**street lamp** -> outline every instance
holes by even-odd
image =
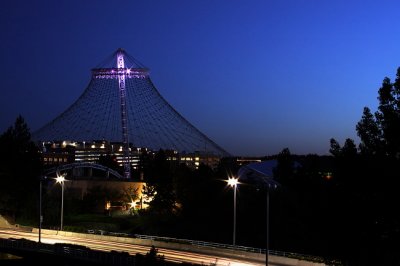
[[[57,172],[57,177],[55,178],[56,182],[61,184],[62,191],[61,206],[61,220],[60,231],[63,231],[63,213],[64,191],[64,182],[67,180],[65,179],[66,173],[62,174],[64,175],[59,175]]]
[[[39,179],[39,238],[38,242],[41,243],[41,232],[43,219],[42,210],[42,182],[48,178],[45,176],[41,176]]]
[[[273,169],[276,165],[277,161],[265,161],[263,166],[264,170],[260,170],[260,163],[246,165],[240,168],[238,172],[238,176],[242,179],[246,180],[253,183],[266,189],[266,262],[265,260],[266,266],[268,266],[269,260],[269,216],[270,192],[280,186],[278,182],[274,180],[272,171],[268,171],[268,169]]]
[[[270,189],[274,189],[277,188],[277,184],[275,183],[271,184],[269,181],[266,185],[266,266],[268,266],[269,260],[269,237],[270,239],[269,230],[269,200]]]
[[[234,204],[233,209],[234,207],[233,222],[233,245],[235,245],[236,239],[236,195],[238,180],[238,178],[234,178],[232,177],[227,180],[228,185],[234,188]]]

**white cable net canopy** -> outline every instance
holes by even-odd
[[[119,49],[106,62],[92,70],[92,77],[89,84],[84,92],[70,107],[57,117],[37,131],[32,134],[35,141],[60,141],[64,140],[79,141],[106,140],[112,142],[122,142],[121,109],[120,89],[118,79],[119,75],[124,75],[125,81],[125,97],[127,120],[127,128],[129,143],[135,147],[145,147],[153,150],[164,149],[172,149],[183,153],[204,152],[223,157],[229,155],[226,151],[197,129],[175,110],[160,94],[152,82],[146,68],[123,51]],[[124,52],[125,60],[125,68],[116,68],[116,53],[122,51]]]

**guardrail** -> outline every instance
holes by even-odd
[[[212,242],[203,241],[186,239],[181,239],[169,237],[151,236],[152,235],[131,234],[112,232],[105,231],[101,230],[88,230],[88,233],[114,236],[127,237],[149,240],[181,244],[184,244],[202,247],[207,247],[220,248],[230,250],[248,252],[262,254],[266,254],[266,249],[236,245],[225,244]],[[338,261],[328,261],[322,257],[310,255],[291,252],[280,251],[274,250],[269,250],[268,254],[281,257],[297,259],[315,262],[326,263],[330,265],[343,265]]]
[[[135,234],[130,234],[117,232],[113,232],[102,230],[87,230],[86,233],[99,235],[120,237],[141,239],[146,240],[158,241],[168,243],[183,244],[195,246],[200,247],[204,247],[219,248],[228,250],[237,251],[248,252],[256,254],[265,254],[267,249],[259,248],[242,246],[203,241],[186,239],[182,239],[169,237],[164,237],[147,235]],[[281,251],[273,250],[269,250],[269,255],[287,258],[313,262],[320,263],[324,263],[327,265],[344,265],[341,261],[332,259],[328,259],[321,257],[317,256],[298,253]]]
[[[157,241],[168,242],[183,244],[187,244],[195,246],[200,246],[211,247],[227,249],[241,251],[257,253],[264,253],[265,255],[265,249],[256,248],[243,246],[235,245],[224,244],[211,242],[201,241],[196,240],[182,239],[167,237],[152,236],[136,234],[132,236],[139,239],[145,239]],[[270,250],[269,254],[272,254]]]
[[[193,240],[185,239],[180,239],[168,237],[153,236],[136,234],[132,236],[136,237],[135,238],[152,240],[157,241],[170,242],[174,243],[187,244],[195,246],[199,246],[219,248],[223,248],[223,249],[239,251],[255,253],[264,254],[266,253],[266,249],[250,247],[235,245],[225,244],[210,242]],[[282,257],[298,259],[316,262],[327,262],[324,258],[316,256],[309,255],[297,253],[280,251],[274,250],[269,250],[268,254],[277,256]]]
[[[186,244],[196,246],[212,247],[219,248],[234,250],[248,252],[265,254],[265,249],[235,245],[224,244],[212,242],[201,241],[197,240],[181,239],[169,237],[152,236],[148,235],[134,234],[112,232],[101,230],[87,230],[87,233],[92,234],[107,235],[112,236],[123,237],[127,237],[141,239],[157,241],[174,243],[181,244]],[[282,254],[279,252],[270,250],[269,254],[275,255],[275,253]]]

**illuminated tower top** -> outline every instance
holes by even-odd
[[[122,48],[119,48],[112,56],[108,58],[92,70],[93,77],[98,78],[113,78],[118,79],[118,76],[122,75],[126,75],[127,78],[146,78],[149,74],[149,70],[138,61],[134,58],[126,53]],[[117,64],[115,63],[117,60]]]

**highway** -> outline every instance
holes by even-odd
[[[120,242],[81,238],[75,237],[55,235],[48,235],[42,234],[41,241],[48,244],[61,243],[70,243],[85,246],[94,250],[127,252],[132,255],[138,254],[145,254],[149,251],[150,247],[146,246]],[[208,255],[185,251],[181,251],[170,249],[156,247],[159,255],[163,255],[166,261],[182,263],[183,262],[202,265],[225,265],[236,266],[259,265],[265,265],[265,263],[250,262],[245,260],[231,258],[223,256]],[[36,233],[29,232],[11,229],[0,229],[0,238],[10,239],[8,238],[21,239],[23,238],[34,241],[38,241],[38,234]]]

